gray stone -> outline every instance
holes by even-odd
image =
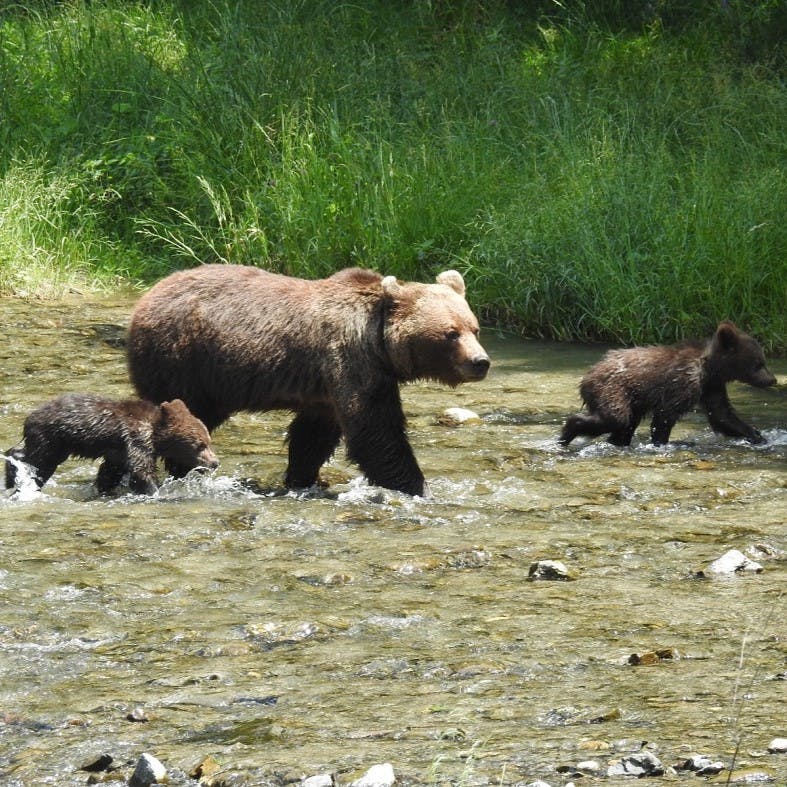
[[[634,754],[625,756],[617,762],[612,764],[607,770],[607,776],[624,776],[628,775],[640,777],[645,776],[658,776],[664,774],[664,767],[658,758],[650,752],[642,751]]]

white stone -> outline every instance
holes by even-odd
[[[167,780],[167,770],[159,760],[152,755],[144,752],[140,757],[137,763],[134,771],[129,781],[129,787],[150,787],[150,785],[162,783]]]
[[[732,549],[710,564],[706,567],[706,572],[717,574],[726,574],[747,571],[760,572],[764,569],[760,564],[752,560],[738,550]]]
[[[440,424],[448,426],[458,426],[473,423],[480,423],[481,419],[479,415],[471,410],[459,407],[451,407],[444,410],[438,420]]]
[[[771,753],[787,753],[787,738],[774,738],[770,743],[767,750]]]
[[[301,781],[301,787],[332,787],[333,783],[333,778],[331,774],[319,774],[306,778]]]
[[[351,787],[392,787],[396,780],[392,764],[386,763],[373,766],[358,780],[352,782]]]

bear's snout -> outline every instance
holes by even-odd
[[[210,449],[206,449],[198,454],[199,466],[211,470],[216,469],[219,465],[219,461],[216,455]]]
[[[462,365],[462,371],[467,381],[477,381],[485,378],[491,365],[489,357],[485,354],[480,354],[465,361]]]

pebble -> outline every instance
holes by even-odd
[[[471,410],[459,407],[450,407],[443,411],[437,420],[439,424],[446,426],[450,426],[454,427],[466,424],[471,424],[480,423],[481,419],[479,415]]]
[[[392,764],[386,763],[373,766],[359,779],[351,783],[351,787],[392,787],[396,780]]]
[[[150,787],[150,785],[162,783],[167,779],[167,771],[161,762],[152,755],[144,752],[140,757],[133,773],[129,780],[129,787]]]
[[[631,755],[627,755],[617,762],[608,767],[607,772],[607,776],[635,776],[639,777],[650,776],[658,776],[664,774],[664,768],[661,762],[656,756],[649,752],[645,751],[641,751]]]
[[[725,765],[719,761],[712,761],[709,756],[696,754],[689,757],[681,764],[675,767],[679,770],[686,770],[695,772],[699,775],[714,775],[719,773],[725,769]]]
[[[300,782],[301,787],[333,787],[334,782],[332,774],[327,773],[312,776],[304,779]]]
[[[546,580],[551,581],[570,581],[576,579],[575,575],[560,561],[552,560],[539,560],[531,564],[529,568],[528,579],[532,581]]]
[[[752,572],[759,573],[763,571],[762,565],[752,560],[737,549],[732,549],[727,552],[704,568],[697,572],[697,576],[702,577],[712,574],[719,575],[743,572]]]
[[[768,753],[787,753],[787,738],[782,737],[780,738],[774,738],[770,743],[768,747]]]

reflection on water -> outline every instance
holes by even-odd
[[[214,435],[221,466],[215,474],[166,482],[155,497],[97,498],[92,487],[96,464],[70,459],[40,493],[13,496],[0,489],[0,775],[10,785],[83,785],[88,774],[77,769],[106,752],[120,765],[150,751],[177,774],[212,755],[224,770],[259,785],[333,770],[350,777],[376,763],[389,762],[406,782],[514,783],[542,778],[557,786],[572,778],[554,769],[593,758],[605,764],[647,742],[668,766],[696,751],[728,763],[740,738],[738,765],[766,770],[778,784],[787,782],[787,758],[765,752],[771,739],[787,734],[785,588],[787,576],[784,473],[787,450],[784,360],[770,363],[782,386],[765,392],[731,385],[732,402],[770,441],[758,448],[713,436],[702,416],[690,416],[676,427],[670,447],[618,449],[597,441],[561,449],[555,440],[564,416],[578,408],[577,381],[601,349],[485,338],[494,364],[488,380],[454,390],[423,384],[403,389],[412,442],[433,494],[425,501],[367,487],[341,455],[325,471],[332,485],[325,493],[283,493],[286,414],[238,415]],[[15,445],[32,406],[67,390],[129,396],[121,339],[132,301],[46,305],[0,302],[9,337],[1,347],[0,449]],[[764,573],[698,581],[693,572],[733,547],[756,557]],[[573,582],[528,582],[528,566],[537,559],[562,560],[579,578]],[[470,407],[482,421],[456,429],[438,425],[437,416],[448,406]],[[626,664],[630,655],[672,647],[679,657],[638,668]]]

